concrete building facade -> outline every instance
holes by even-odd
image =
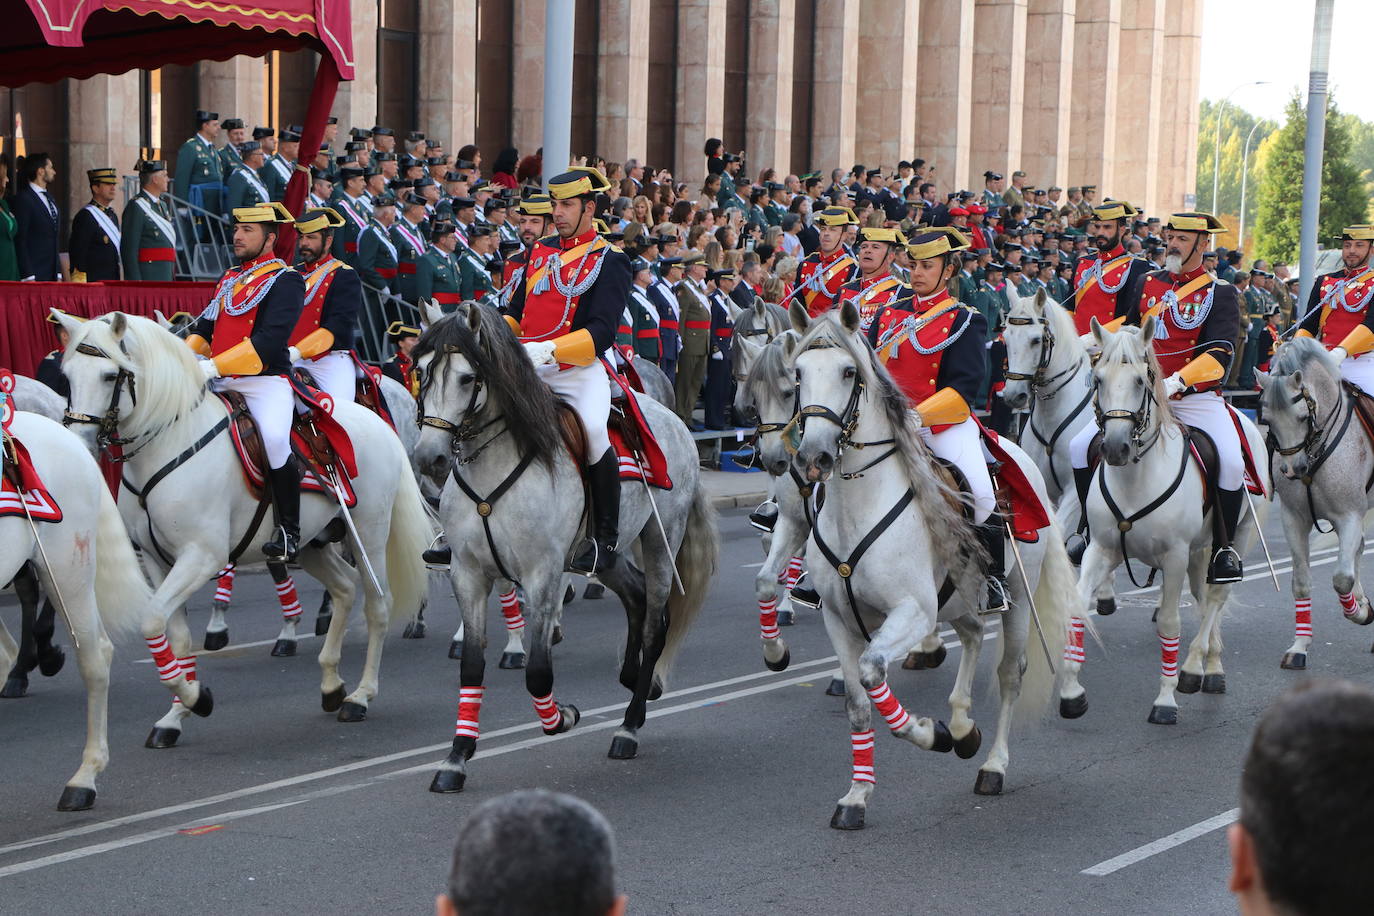
[[[925,158],[941,191],[981,186],[982,171],[1024,169],[1035,186],[1091,184],[1155,213],[1180,209],[1195,186],[1202,0],[575,0],[572,150],[619,162],[635,157],[693,184],[704,174],[703,141],[720,136],[729,150],[746,150],[750,176],[770,166],[781,175],[862,164],[892,170],[900,159]],[[476,141],[489,164],[502,146],[530,153],[541,145],[545,0],[353,0],[357,80],[342,87],[333,110],[344,127],[386,124],[401,133],[417,129],[444,140],[449,151]],[[85,200],[84,168],[112,165],[127,175],[142,150],[170,158],[192,131],[191,112],[199,106],[275,127],[302,121],[316,57],[305,51],[26,87],[0,95],[0,140],[6,153],[46,151],[55,155],[69,214]]]

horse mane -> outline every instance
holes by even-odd
[[[549,467],[562,448],[557,399],[538,374],[509,325],[495,308],[473,302],[464,304],[455,311],[429,326],[417,342],[413,355],[416,361],[432,351],[441,357],[448,352],[458,352],[467,360],[487,388],[488,396],[484,412],[497,411],[506,418],[508,428],[522,454],[532,454]],[[475,335],[469,326],[469,310],[475,310],[479,318],[479,331]]]
[[[1008,311],[1007,317],[1023,317],[1033,319],[1042,314],[1054,338],[1056,346],[1067,346],[1077,353],[1085,351],[1078,339],[1078,334],[1071,312],[1048,296],[1044,290],[1039,290],[1035,297],[1026,297],[1018,298]],[[1043,302],[1036,312],[1036,300],[1043,296]]]
[[[1153,349],[1144,342],[1142,328],[1124,325],[1119,330],[1102,334],[1102,351],[1097,363],[1098,372],[1105,367],[1136,366],[1143,362],[1147,367],[1154,381],[1153,389],[1161,427],[1178,428],[1178,423],[1170,407],[1170,403],[1163,386],[1164,377]]]
[[[787,378],[792,374],[785,342],[791,334],[795,340],[795,332],[788,328],[763,347],[751,366],[744,384],[752,394],[757,387],[766,386],[781,378]]]
[[[1285,376],[1299,370],[1307,372],[1314,363],[1319,366],[1329,375],[1334,374],[1329,353],[1319,341],[1310,337],[1295,337],[1279,347],[1273,358],[1271,375]]]
[[[918,418],[906,396],[887,372],[866,340],[846,330],[837,318],[838,311],[832,311],[812,320],[793,353],[798,354],[814,347],[833,346],[845,350],[858,366],[868,390],[882,410],[892,431],[893,440],[907,477],[916,492],[932,547],[945,570],[956,570],[971,557],[983,556],[972,526],[956,506],[967,503],[967,497],[946,482],[945,476],[937,472],[932,454],[920,435]]]
[[[150,429],[190,412],[204,397],[205,385],[192,350],[182,341],[150,318],[114,312],[83,322],[71,336],[66,352],[70,353],[79,345],[86,344],[100,349],[121,368],[133,374],[137,401],[126,409],[121,420],[121,430],[126,434]],[[123,318],[126,332],[117,339],[111,326],[116,315]]]

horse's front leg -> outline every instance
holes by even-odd
[[[198,679],[195,659],[190,650],[191,637],[185,614],[185,603],[192,593],[219,568],[219,560],[196,543],[185,549],[157,587],[142,625],[142,632],[162,684],[174,694],[173,707],[156,724],[144,745],[151,748],[163,748],[175,745],[180,735],[180,723],[188,710],[199,716],[209,716],[213,709],[213,698],[209,690]]]
[[[1362,514],[1348,513],[1331,520],[1339,540],[1337,561],[1332,580],[1344,617],[1354,623],[1363,626],[1374,622],[1374,612],[1359,583],[1357,561],[1363,550]]]
[[[543,569],[529,576],[522,582],[528,603],[526,610],[529,616],[526,622],[530,637],[528,665],[526,669],[526,685],[544,733],[551,736],[568,731],[580,721],[580,713],[575,705],[557,703],[554,697],[554,677],[551,652],[556,603],[560,598],[561,571],[556,569]],[[622,555],[617,563],[627,563]]]
[[[1060,684],[1060,717],[1069,719],[1078,718],[1086,713],[1088,706],[1085,688],[1079,683],[1079,673],[1085,660],[1085,617],[1102,586],[1110,581],[1110,576],[1121,561],[1120,553],[1100,543],[1095,537],[1089,543],[1084,555],[1079,578],[1078,613],[1070,617],[1069,634],[1063,657],[1063,674]]]
[[[429,789],[437,793],[461,792],[465,784],[468,762],[473,755],[480,732],[479,719],[485,691],[484,682],[486,634],[486,603],[492,584],[477,564],[450,563],[449,576],[462,619],[460,630],[462,645],[457,657],[460,661],[460,691],[456,724],[450,753],[433,776]]]
[[[848,791],[839,800],[829,824],[834,829],[855,830],[864,828],[867,805],[875,787],[874,744],[875,735],[872,726],[870,701],[862,686],[859,671],[859,659],[865,648],[863,640],[849,631],[845,622],[829,607],[822,609],[822,615],[830,640],[838,656],[845,683],[846,712],[849,720],[852,761],[851,779]]]
[[[508,589],[500,594],[499,601],[507,634],[507,642],[498,665],[501,669],[516,670],[526,667],[527,657],[523,642],[523,637],[526,624],[522,612],[518,594],[515,585],[510,583],[502,583]]]
[[[1305,670],[1313,636],[1311,614],[1312,603],[1311,596],[1310,535],[1312,524],[1300,511],[1285,501],[1282,507],[1282,521],[1292,560],[1291,586],[1294,603],[1295,627],[1295,639],[1281,660],[1281,668],[1291,670]]]
[[[981,733],[970,713],[972,701],[972,688],[983,641],[984,629],[984,619],[975,612],[949,621],[960,641],[962,650],[954,686],[949,697],[951,712],[949,729],[954,741],[954,750],[960,759],[971,759],[981,747]]]
[[[798,555],[807,537],[805,526],[799,526],[784,513],[779,518],[771,537],[766,558],[755,579],[755,592],[759,611],[760,633],[765,664],[771,671],[784,671],[790,663],[790,652],[779,631],[780,600],[785,600],[789,581],[794,583],[791,573],[794,562],[800,571],[800,559]]]
[[[1178,712],[1175,688],[1179,686],[1178,652],[1181,629],[1179,604],[1190,558],[1182,553],[1188,549],[1186,545],[1177,545],[1162,558],[1161,571],[1162,580],[1156,624],[1161,654],[1161,669],[1159,690],[1147,720],[1153,724],[1171,725],[1177,723]],[[1189,683],[1185,693],[1195,692],[1201,681],[1200,664],[1199,659],[1195,685]]]
[[[237,572],[236,565],[228,562],[216,575],[216,589],[212,600],[211,613],[204,635],[203,648],[208,651],[215,651],[227,647],[229,639],[226,613],[232,600]]]
[[[903,658],[910,647],[933,629],[935,617],[933,593],[907,597],[888,613],[882,625],[872,633],[872,640],[859,658],[859,678],[862,686],[885,720],[893,735],[908,741],[923,749],[947,752],[953,749],[953,738],[944,722],[928,718],[912,718],[888,687],[887,676],[890,665],[898,659]]]
[[[294,657],[297,652],[298,639],[297,628],[302,612],[295,582],[284,564],[276,561],[268,561],[267,567],[273,579],[276,593],[283,617],[282,627],[270,653],[274,657]]]

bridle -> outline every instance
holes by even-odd
[[[1136,452],[1131,463],[1138,463],[1144,456],[1158,441],[1161,431],[1160,425],[1156,424],[1153,432],[1147,439],[1145,435],[1153,415],[1153,409],[1156,405],[1155,384],[1156,380],[1153,366],[1146,366],[1146,383],[1143,387],[1140,404],[1135,411],[1120,409],[1102,410],[1098,396],[1099,389],[1095,389],[1092,402],[1098,426],[1105,430],[1104,422],[1110,420],[1128,420],[1132,422],[1131,440]]]
[[[749,327],[743,330],[736,325],[732,332],[734,338],[743,338],[753,347],[752,337],[766,336],[766,340],[760,345],[760,349],[772,341],[782,331],[772,331],[768,326],[766,318],[764,327]],[[739,372],[742,361],[737,359],[732,361],[732,376],[736,384],[743,384],[747,379],[747,371],[743,376]],[[751,309],[749,314],[753,314]]]
[[[810,418],[818,418],[833,423],[839,427],[840,433],[836,443],[836,466],[847,448],[859,449],[887,445],[892,447],[854,472],[839,472],[841,479],[849,480],[861,477],[863,473],[895,454],[897,450],[895,438],[867,441],[856,441],[852,437],[860,417],[860,403],[866,387],[862,374],[856,366],[853,385],[843,411],[838,413],[827,405],[813,404],[800,407],[795,420],[800,433],[804,436],[806,421]],[[834,344],[814,342],[806,350],[834,348]],[[800,389],[798,385],[798,403],[800,399]]]
[[[1300,443],[1291,447],[1284,447],[1279,444],[1271,426],[1266,437],[1272,450],[1283,457],[1289,457],[1301,451],[1306,453],[1309,459],[1315,459],[1323,442],[1328,438],[1331,428],[1329,422],[1340,408],[1342,399],[1338,399],[1325,420],[1319,424],[1316,419],[1317,407],[1314,397],[1303,383],[1289,402],[1292,406],[1304,402],[1308,410],[1305,419],[1307,434]],[[1309,472],[1315,472],[1316,468],[1312,467]]]
[[[424,374],[417,400],[416,425],[420,428],[429,427],[449,432],[451,440],[451,449],[456,458],[463,444],[475,438],[501,418],[497,416],[477,425],[475,413],[477,402],[485,385],[483,377],[474,373],[471,395],[456,422],[425,412],[425,397],[432,380],[442,373],[436,370]],[[503,429],[471,454],[465,456],[459,463],[466,464],[472,461],[505,430]],[[448,355],[462,352],[458,346],[450,344],[436,352],[436,361],[446,360]]]
[[[74,412],[69,408],[64,412],[63,425],[69,427],[73,425],[88,424],[97,426],[96,437],[97,446],[107,452],[110,447],[127,445],[135,440],[128,438],[121,438],[116,434],[120,415],[119,403],[123,389],[127,386],[132,405],[137,404],[134,374],[123,367],[106,352],[100,348],[88,343],[80,343],[75,348],[78,353],[106,359],[118,366],[112,388],[109,405],[102,416]],[[116,461],[127,461],[133,454],[118,456],[107,456]]]
[[[1075,364],[1047,378],[1045,374],[1053,357],[1053,350],[1056,340],[1052,327],[1045,317],[1036,318],[1013,316],[1006,319],[1008,325],[1025,326],[1040,324],[1043,328],[1037,365],[1033,373],[1014,372],[1009,369],[1004,374],[1004,378],[1009,381],[1027,381],[1033,395],[1037,394],[1040,389],[1058,382],[1050,391],[1039,395],[1039,400],[1049,400],[1055,397],[1072,379],[1082,367],[1085,357],[1081,355]]]

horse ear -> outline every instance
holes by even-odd
[[[1095,316],[1090,321],[1091,332],[1099,345],[1104,344],[1104,328]]]
[[[856,306],[853,299],[846,299],[842,304],[839,317],[842,325],[848,333],[852,334],[857,332],[859,328],[860,317]]]
[[[755,296],[753,304],[753,310],[756,316],[762,321],[766,321],[768,314],[767,304],[761,297]]]
[[[1142,341],[1146,345],[1150,344],[1153,339],[1157,326],[1157,321],[1156,316],[1150,315],[1143,322],[1141,328]]]
[[[56,308],[50,308],[50,313],[59,321],[61,325],[70,335],[74,335],[83,323],[80,319],[74,317]]]
[[[790,357],[794,352],[799,339],[796,333],[790,331],[782,333],[782,346],[785,354]]]
[[[1042,288],[1037,291],[1034,302],[1034,306],[1037,313],[1042,313],[1047,300],[1047,291]]]
[[[111,314],[111,319],[110,324],[112,333],[116,339],[121,339],[124,335],[128,328],[126,314],[120,311],[116,311]]]
[[[436,323],[444,317],[444,313],[437,302],[431,298],[420,302],[420,311],[426,325],[432,325]]]
[[[170,331],[172,327],[171,323],[163,314],[160,310],[155,308],[154,311],[154,317],[158,324],[164,329]]]
[[[1262,390],[1267,389],[1272,378],[1270,373],[1255,368],[1254,373],[1258,387]]]
[[[1303,383],[1303,375],[1301,369],[1297,369],[1288,376],[1288,382],[1291,389],[1296,391],[1300,389]]]
[[[810,325],[811,319],[804,305],[800,302],[794,300],[789,308],[788,313],[793,329],[799,334],[804,334]]]
[[[475,336],[479,334],[481,328],[482,318],[479,304],[475,302],[465,303],[467,316],[467,323],[469,328]]]

